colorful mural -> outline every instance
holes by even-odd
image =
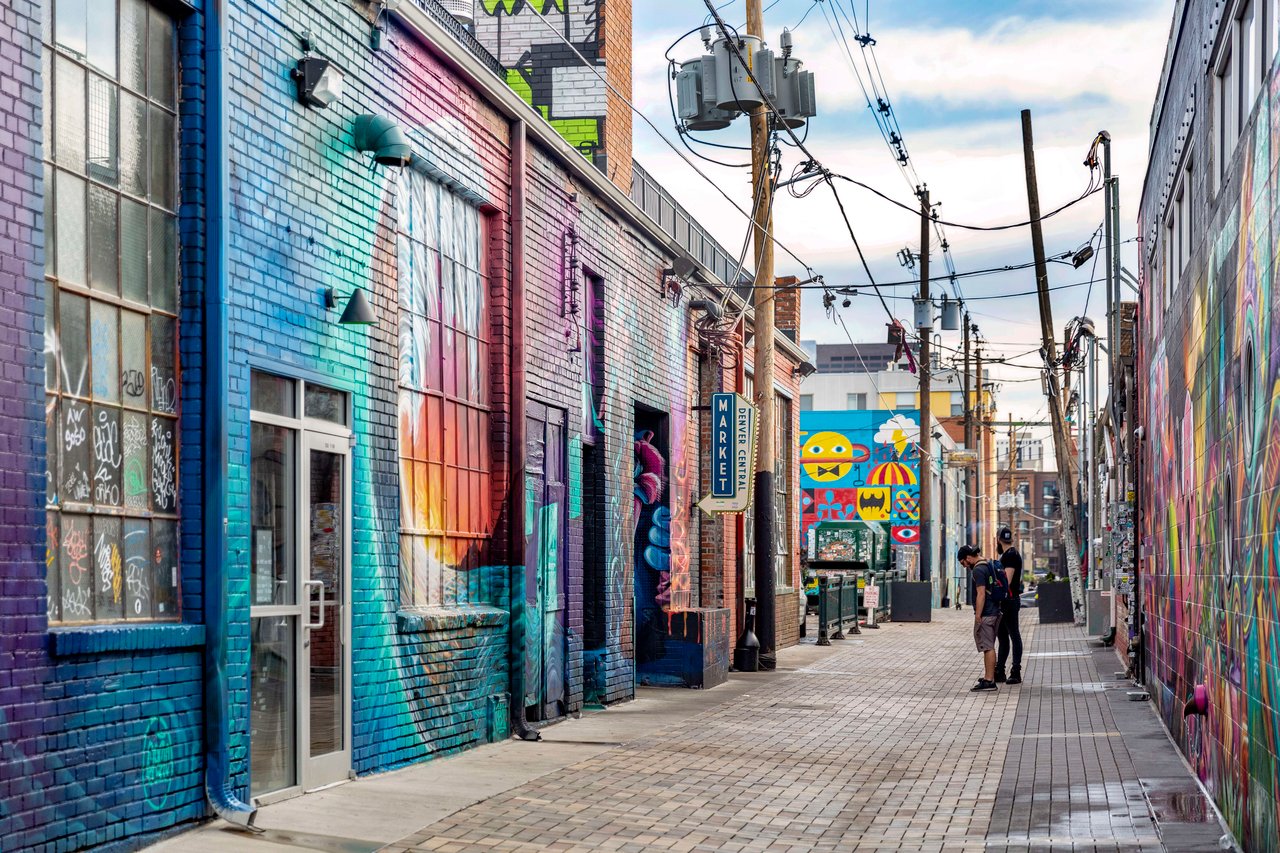
[[[894,543],[914,546],[919,540],[919,461],[915,442],[919,438],[918,414],[871,410],[800,412],[800,447],[802,530],[806,531],[822,521],[861,521],[886,523]]]
[[[604,65],[602,45],[603,0],[481,0],[475,27],[476,35],[507,70],[507,84],[541,113],[568,142],[590,159],[603,144],[603,128],[607,105],[607,88],[599,76],[583,64],[579,54],[602,70]],[[557,34],[564,35],[574,45],[571,49]]]
[[[1213,207],[1193,209],[1195,253],[1164,307],[1161,295],[1168,276],[1160,228],[1149,229],[1156,242],[1145,246],[1138,376],[1143,377],[1140,417],[1146,432],[1140,459],[1140,564],[1147,678],[1166,723],[1247,851],[1280,851],[1280,535],[1280,312],[1276,305],[1275,256],[1280,197],[1274,184],[1280,148],[1280,82],[1273,80],[1244,136]],[[1207,715],[1184,718],[1181,708],[1199,684],[1210,696]],[[1217,165],[1211,158],[1197,156],[1195,186],[1204,186],[1199,173]],[[1164,221],[1160,207],[1143,207],[1147,225]]]

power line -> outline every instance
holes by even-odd
[[[933,221],[952,227],[968,230],[989,232],[1007,230],[1029,226],[1036,220],[1028,220],[991,226],[983,226],[952,222],[935,217]],[[857,179],[833,172],[831,176],[853,184],[902,209],[918,214],[918,209],[910,206]],[[1089,188],[1079,196],[1039,217],[1039,221],[1044,221],[1068,209],[1100,191],[1102,187],[1093,185],[1091,180]]]
[[[650,119],[583,55],[576,45],[534,6],[529,5],[538,20],[561,40],[593,75],[597,77],[602,83],[655,133],[664,144],[668,147],[700,177],[714,188],[730,205],[747,219],[752,230],[761,230],[751,215],[742,209],[719,185],[672,143]],[[812,272],[812,267],[781,241],[774,239],[775,244],[807,270]],[[708,7],[714,11],[714,7],[708,1]],[[733,287],[732,282],[725,283]]]

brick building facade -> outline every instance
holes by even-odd
[[[530,731],[591,704],[630,699],[638,682],[712,686],[724,677],[751,567],[740,518],[692,511],[705,489],[705,401],[712,391],[746,389],[743,304],[698,257],[632,199],[628,115],[610,98],[597,125],[612,184],[563,125],[429,0],[386,14],[376,3],[291,0],[264,11],[245,3],[47,3],[14,3],[0,18],[0,37],[21,86],[0,96],[14,141],[0,177],[11,206],[0,291],[0,338],[8,349],[0,467],[5,479],[0,704],[0,833],[7,849],[129,847],[210,813],[245,823],[255,803]],[[778,641],[786,646],[798,633],[797,505],[777,518],[790,550],[779,553]],[[304,56],[326,58],[343,77],[343,94],[325,107],[301,104],[293,71]],[[629,16],[620,2],[605,16],[598,45],[610,79],[629,92]],[[780,333],[777,384],[766,400],[786,409],[794,442],[799,348]],[[357,144],[372,119],[371,149],[401,137],[414,153],[406,167],[381,165]],[[678,257],[697,270],[679,295],[664,275]],[[370,326],[339,322],[363,297],[377,318]],[[779,471],[795,484],[796,455],[781,446]],[[84,98],[96,123],[75,118]]]
[[[1168,728],[1246,851],[1280,850],[1280,596],[1280,554],[1275,547],[1280,505],[1280,318],[1275,301],[1280,189],[1275,185],[1280,148],[1280,79],[1276,63],[1280,41],[1280,10],[1271,2],[1190,0],[1176,5],[1151,122],[1151,142],[1139,216],[1141,293],[1137,313],[1137,423],[1141,427],[1131,487],[1137,490],[1137,665]],[[1187,700],[1200,687],[1208,695],[1207,715],[1184,715]]]

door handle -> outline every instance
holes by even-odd
[[[309,589],[312,587],[318,587],[319,591],[319,601],[314,603],[309,593],[307,597],[307,622],[303,627],[307,629],[320,629],[324,627],[325,623],[325,614],[324,607],[325,603],[324,594],[324,582],[319,580],[305,581],[303,585]],[[310,622],[312,608],[318,606],[319,608],[319,621],[315,623]]]

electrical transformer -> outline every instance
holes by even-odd
[[[780,57],[757,37],[745,36],[740,39],[711,39],[709,30],[704,30],[703,41],[709,53],[681,64],[676,75],[677,113],[685,131],[710,131],[724,129],[744,113],[769,103],[776,107],[775,121],[789,129],[800,128],[817,114],[814,75],[803,69],[803,63],[791,56],[792,38],[788,31],[783,32],[781,41],[783,49]]]
[[[714,71],[715,58],[709,55],[682,64],[676,76],[678,115],[688,131],[709,131],[727,128],[741,113],[735,110],[722,110],[717,106],[716,79]]]

